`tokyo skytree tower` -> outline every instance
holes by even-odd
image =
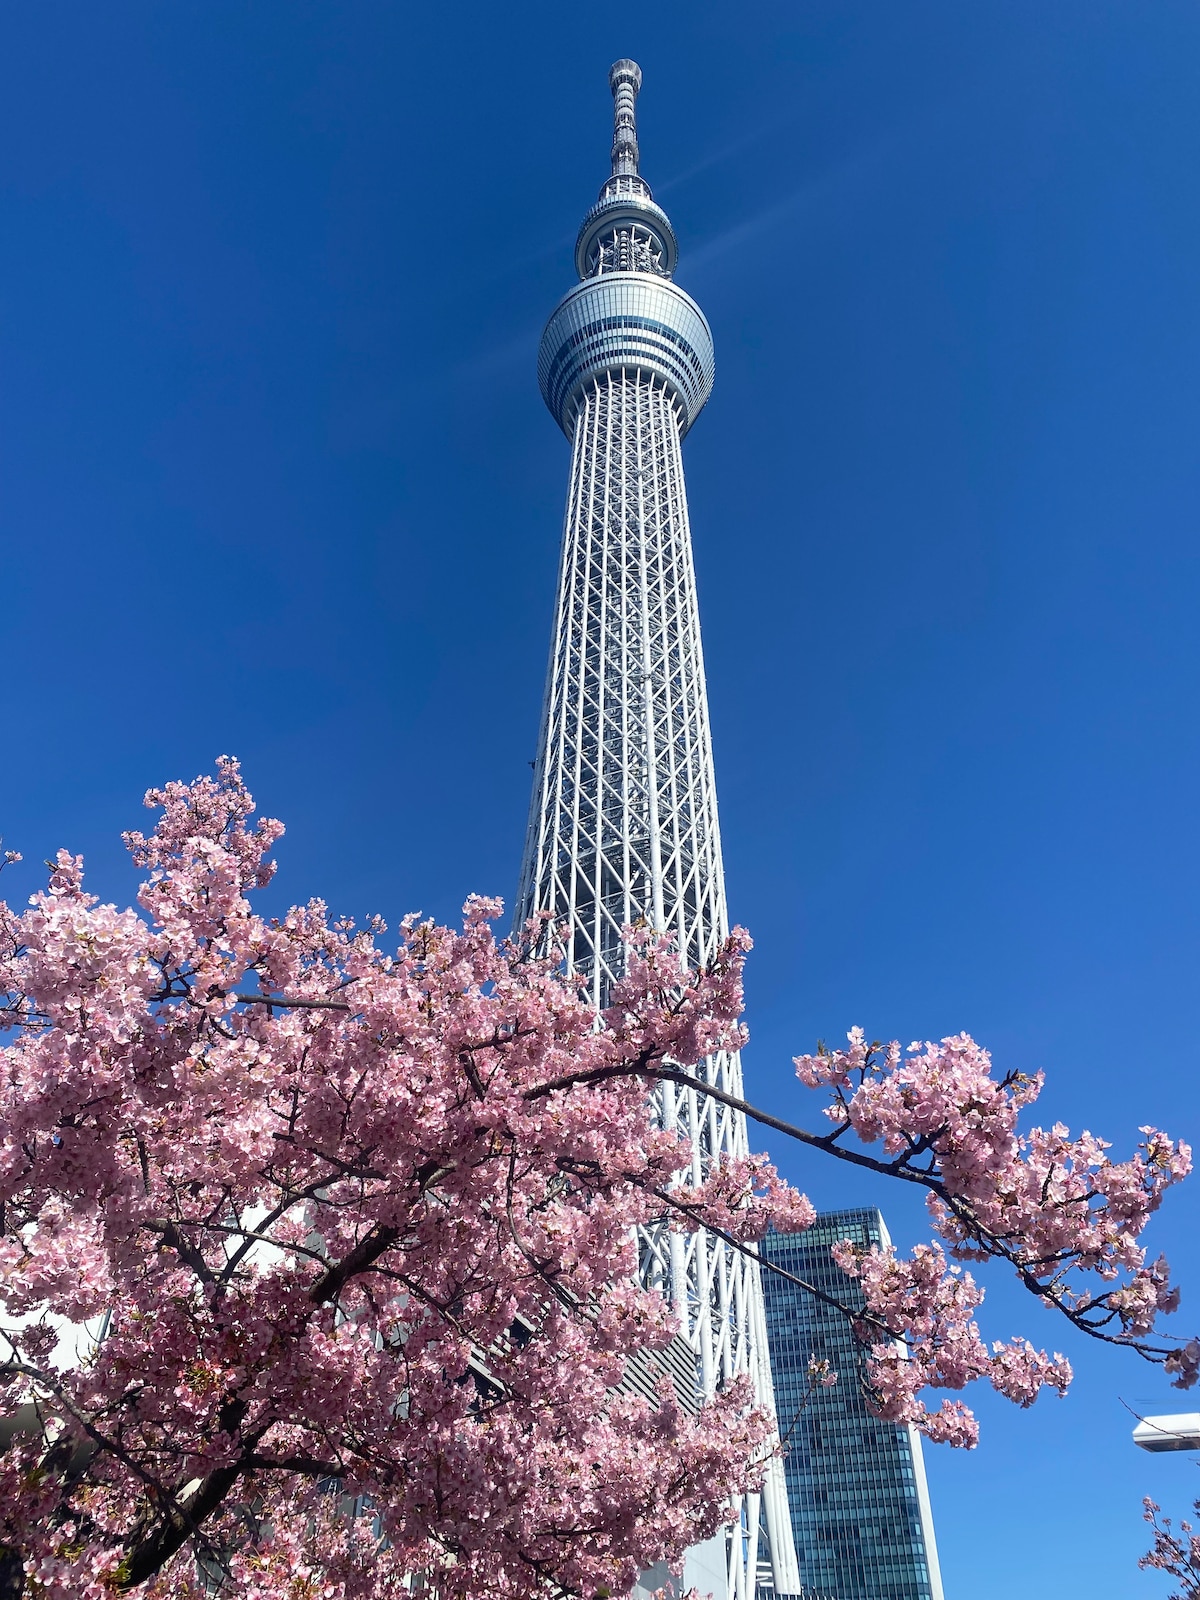
[[[621,60],[609,72],[615,105],[612,173],[582,224],[574,255],[580,282],[566,294],[546,324],[537,361],[541,393],[573,447],[552,646],[517,914],[517,925],[536,912],[548,912],[567,929],[567,965],[586,982],[599,1009],[620,970],[623,927],[641,921],[672,934],[691,967],[709,960],[728,933],[707,700],[680,443],[709,397],[714,372],[712,334],[698,305],[672,281],[679,248],[671,224],[640,174],[634,109],[642,74],[634,61]],[[750,1372],[761,1400],[774,1411],[759,1266],[704,1231],[686,1238],[663,1229],[642,1237],[641,1272],[674,1306],[694,1356],[698,1389],[706,1394],[739,1373]],[[753,1597],[763,1521],[775,1591],[794,1595],[800,1588],[782,1470],[775,1462],[762,1496],[748,1496],[726,1550],[729,1597]],[[720,1154],[746,1153],[745,1117],[691,1090],[663,1085],[657,1114],[692,1144],[694,1179]],[[738,1055],[719,1054],[696,1069],[702,1077],[741,1098],[742,1074]]]

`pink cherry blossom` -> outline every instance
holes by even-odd
[[[235,763],[223,760],[215,777],[150,793],[162,815],[153,833],[127,836],[144,881],[138,913],[101,905],[83,889],[82,861],[64,851],[23,915],[3,911],[6,1046],[0,1104],[0,1299],[8,1409],[36,1399],[42,1420],[0,1457],[0,1545],[21,1552],[27,1577],[46,1596],[203,1593],[195,1558],[247,1595],[399,1596],[415,1571],[429,1574],[444,1595],[627,1591],[638,1571],[712,1534],[735,1495],[761,1480],[774,1429],[743,1380],[696,1410],[665,1375],[655,1401],[619,1390],[628,1358],[665,1348],[677,1327],[662,1298],[635,1285],[634,1226],[655,1216],[688,1151],[648,1124],[646,1082],[627,1076],[530,1094],[565,1073],[626,1060],[687,1062],[739,1035],[728,975],[689,988],[677,1006],[641,1005],[614,1034],[549,963],[493,939],[497,901],[471,900],[460,932],[409,919],[392,950],[311,902],[271,921],[254,913],[248,896],[271,879],[278,823],[256,822]],[[731,1226],[779,1187],[764,1162],[714,1180],[713,1206]],[[65,1353],[59,1336],[103,1325],[83,1359]]]
[[[1138,1563],[1141,1568],[1163,1571],[1178,1581],[1179,1587],[1172,1592],[1167,1600],[1200,1600],[1200,1537],[1190,1521],[1180,1520],[1177,1530],[1171,1519],[1160,1515],[1160,1507],[1148,1497],[1144,1502],[1144,1517],[1154,1530],[1154,1546]],[[1200,1513],[1200,1501],[1195,1508]]]
[[[1200,1344],[1148,1344],[1159,1314],[1174,1312],[1180,1300],[1164,1257],[1149,1263],[1139,1237],[1167,1190],[1191,1171],[1191,1151],[1146,1126],[1138,1153],[1122,1163],[1111,1160],[1107,1144],[1087,1132],[1073,1139],[1064,1125],[1018,1131],[1018,1117],[1039,1096],[1042,1075],[994,1077],[989,1054],[966,1035],[908,1047],[868,1045],[861,1029],[853,1029],[846,1049],[797,1058],[796,1071],[802,1085],[832,1094],[825,1111],[834,1131],[808,1140],[823,1149],[853,1133],[865,1145],[881,1143],[885,1159],[862,1161],[874,1169],[924,1184],[932,1223],[956,1262],[1002,1260],[1015,1268],[1024,1286],[1090,1336],[1131,1345],[1145,1358],[1162,1364],[1181,1388],[1195,1382],[1200,1366]],[[838,1256],[844,1270],[859,1279],[867,1301],[862,1330],[872,1349],[868,1375],[883,1416],[916,1423],[932,1436],[973,1443],[969,1428],[959,1428],[916,1398],[924,1387],[958,1389],[978,1377],[1021,1405],[1029,1405],[1044,1385],[1064,1393],[1072,1374],[1064,1357],[1035,1350],[1024,1338],[985,1348],[973,1317],[984,1292],[935,1245],[918,1247],[906,1263],[889,1250],[855,1254],[847,1245]]]
[[[838,1374],[826,1358],[820,1358],[811,1354],[806,1369],[806,1374],[810,1382],[818,1387],[828,1388],[836,1385],[838,1381]]]
[[[986,1053],[964,1036],[900,1053],[851,1036],[849,1050],[800,1059],[800,1081],[829,1095],[830,1130],[815,1135],[755,1108],[696,1075],[702,1059],[739,1048],[746,935],[738,929],[703,972],[687,973],[665,939],[630,929],[626,975],[600,1019],[563,975],[541,924],[512,944],[494,938],[499,902],[473,897],[457,931],[409,917],[390,946],[380,920],[358,929],[314,901],[265,919],[251,900],[272,878],[279,823],[258,819],[234,761],[222,760],[215,776],[150,792],[158,826],[126,838],[144,878],[135,912],[101,904],[84,889],[82,860],[63,850],[24,912],[0,908],[0,1400],[19,1428],[0,1461],[0,1555],[46,1598],[201,1596],[219,1578],[251,1600],[387,1600],[422,1576],[448,1600],[627,1593],[638,1572],[712,1535],[779,1446],[745,1379],[700,1406],[663,1371],[653,1399],[622,1386],[631,1359],[643,1370],[678,1334],[673,1312],[636,1282],[636,1227],[710,1228],[750,1254],[770,1224],[802,1231],[815,1212],[762,1155],[694,1167],[691,1148],[651,1121],[651,1098],[661,1081],[685,1083],[824,1153],[925,1184],[940,1244],[839,1257],[865,1294],[866,1311],[847,1307],[870,1351],[869,1377],[880,1413],[958,1445],[974,1442],[974,1419],[958,1398],[927,1408],[922,1395],[983,1380],[1020,1405],[1070,1380],[1066,1362],[1016,1338],[986,1345],[974,1321],[983,1295],[960,1263],[998,1258],[1081,1332],[1128,1344],[1188,1383],[1200,1365],[1200,1343],[1151,1344],[1154,1321],[1177,1303],[1165,1262],[1149,1262],[1138,1238],[1166,1189],[1188,1171],[1189,1152],[1151,1129],[1133,1158],[1113,1163],[1099,1139],[1016,1126],[1041,1080],[993,1077]],[[813,1389],[837,1375],[809,1369]]]

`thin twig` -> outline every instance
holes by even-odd
[[[271,1007],[290,1008],[323,1009],[350,1012],[353,1008],[347,1003],[338,1001],[281,996],[270,996],[234,993],[225,997],[237,1002],[247,1004],[261,1004]]]

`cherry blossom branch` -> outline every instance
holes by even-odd
[[[692,1227],[701,1228],[721,1239],[736,1251],[778,1277],[803,1290],[814,1299],[845,1316],[848,1321],[874,1327],[883,1337],[894,1337],[893,1332],[882,1318],[869,1310],[859,1310],[848,1306],[832,1295],[780,1265],[762,1256],[756,1248],[715,1223],[704,1213],[704,1208],[687,1204],[666,1190],[654,1189],[655,1198],[686,1217]]]
[[[830,1135],[817,1135],[774,1115],[692,1073],[660,1062],[615,1063],[583,1073],[570,1073],[525,1091],[526,1098],[533,1100],[573,1087],[587,1087],[621,1078],[671,1082],[693,1090],[795,1140],[855,1166],[923,1187],[947,1208],[960,1226],[964,1237],[984,1253],[1013,1267],[1024,1286],[1044,1303],[1061,1313],[1079,1331],[1100,1342],[1132,1349],[1152,1364],[1170,1364],[1179,1354],[1173,1346],[1151,1344],[1128,1333],[1106,1331],[1106,1325],[1119,1315],[1101,1296],[1082,1306],[1072,1304],[1062,1288],[1038,1278],[1036,1268],[1046,1264],[1070,1264],[1074,1256],[1059,1251],[1047,1260],[1026,1258],[1020,1244],[993,1233],[964,1199],[951,1191],[937,1166],[911,1167],[912,1156],[935,1155],[938,1140],[945,1130],[940,1127],[906,1143],[906,1148],[892,1160],[882,1160],[836,1143],[853,1125],[847,1115]],[[1085,1205],[1090,1192],[1073,1201]],[[1049,1186],[1052,1175],[1048,1172],[1042,1188]]]
[[[354,1008],[347,1003],[325,999],[233,993],[223,998],[245,1004],[257,1004],[272,1008],[289,1009],[319,1009],[344,1012],[351,1012]]]
[[[308,1290],[308,1298],[318,1305],[335,1302],[342,1289],[350,1279],[368,1269],[394,1245],[401,1236],[401,1230],[396,1226],[375,1224],[352,1250],[337,1264],[327,1269]]]
[[[263,1428],[245,1437],[242,1457],[232,1465],[215,1469],[204,1478],[186,1500],[167,1505],[165,1520],[154,1533],[140,1540],[118,1566],[116,1576],[118,1590],[130,1592],[153,1578],[163,1567],[222,1505],[246,1469],[246,1458],[256,1447],[268,1430]],[[233,1432],[241,1418],[231,1417],[231,1427],[224,1431]]]
[[[896,1162],[884,1162],[860,1152],[839,1147],[837,1140],[847,1129],[843,1127],[828,1135],[818,1135],[774,1115],[688,1071],[673,1067],[660,1060],[637,1060],[610,1065],[580,1073],[571,1073],[524,1091],[526,1100],[536,1100],[554,1092],[576,1087],[592,1086],[622,1078],[640,1078],[650,1082],[667,1081],[692,1090],[743,1114],[748,1118],[806,1145],[878,1174],[918,1184],[941,1195],[937,1175],[911,1170]]]
[[[1151,1550],[1141,1557],[1138,1564],[1141,1569],[1159,1570],[1179,1581],[1180,1586],[1167,1600],[1200,1600],[1200,1539],[1192,1523],[1185,1519],[1180,1521],[1177,1532],[1170,1518],[1160,1516],[1160,1507],[1148,1496],[1144,1501],[1144,1520],[1151,1525],[1154,1533],[1154,1544]],[[1200,1512],[1200,1501],[1195,1508]]]
[[[190,1536],[198,1540],[198,1552],[211,1559],[221,1560],[220,1553],[205,1537],[201,1525],[203,1518],[195,1515],[195,1498],[188,1502],[183,1501],[155,1475],[147,1471],[137,1459],[116,1440],[100,1431],[95,1425],[73,1402],[66,1387],[56,1375],[18,1359],[0,1364],[0,1378],[16,1375],[26,1377],[54,1398],[55,1403],[93,1444],[98,1452],[103,1452],[118,1461],[151,1491],[153,1504],[184,1531],[176,1549]],[[138,1579],[132,1584],[118,1584],[124,1587],[133,1587],[143,1579]],[[6,1334],[7,1342],[12,1346],[11,1338]]]
[[[780,1450],[784,1451],[803,1414],[819,1389],[831,1387],[837,1383],[839,1375],[827,1359],[810,1355],[806,1370],[806,1387],[800,1401],[793,1414],[786,1429],[780,1429],[779,1436]]]

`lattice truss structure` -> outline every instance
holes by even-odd
[[[578,405],[551,658],[518,918],[547,910],[566,931],[568,968],[586,980],[598,1010],[620,972],[623,928],[641,921],[671,932],[690,966],[709,960],[728,932],[705,679],[681,451],[680,412],[671,392],[648,373],[612,372],[594,380]],[[670,1299],[697,1359],[697,1381],[705,1394],[747,1370],[769,1401],[771,1390],[757,1265],[703,1230],[683,1238],[664,1228],[642,1234],[642,1279]],[[697,1093],[665,1084],[658,1093],[657,1116],[691,1143],[694,1182],[703,1176],[715,1155],[747,1152],[745,1117]],[[753,1496],[743,1512],[744,1538],[732,1548],[731,1595],[752,1594],[760,1508]],[[702,1064],[705,1079],[741,1098],[741,1059],[723,1052]],[[767,1496],[783,1503],[769,1524],[788,1514],[779,1483],[770,1483]],[[798,1588],[775,1576],[781,1593]]]
[[[571,969],[588,974],[597,1006],[618,972],[623,927],[643,919],[672,933],[690,965],[710,958],[726,931],[715,795],[676,406],[670,393],[649,374],[617,372],[595,379],[578,410],[538,781],[522,900],[559,913],[571,932]]]

